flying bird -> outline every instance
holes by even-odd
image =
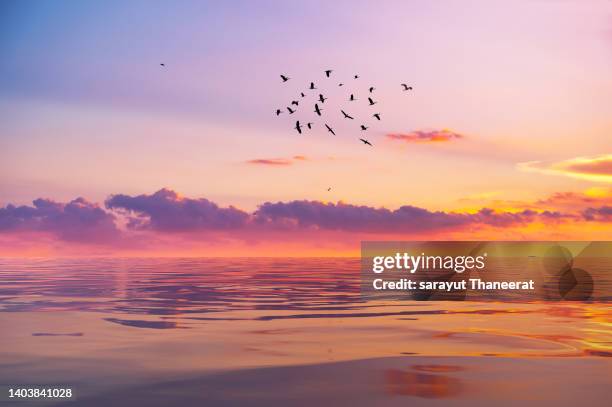
[[[312,125],[313,123],[312,122],[308,122],[307,125],[308,129],[312,129]]]
[[[332,128],[329,125],[325,124],[325,125],[329,132],[330,132],[334,135],[336,135]]]
[[[331,191],[331,187],[330,186],[327,190],[328,192]]]
[[[319,100],[321,103],[325,103],[323,102],[329,98],[325,98],[322,94],[319,94]]]
[[[368,140],[360,138],[359,140],[363,142],[364,144],[368,145],[373,146]]]
[[[405,84],[401,84],[401,85],[404,89],[403,90],[405,91],[414,89],[412,87]]]
[[[359,77],[359,75],[354,75],[354,79],[358,79]]]
[[[356,99],[353,94],[351,94],[349,100],[350,101],[355,101]]]
[[[343,86],[343,83],[339,83],[338,86],[341,86],[339,87]]]
[[[315,108],[314,112],[318,114],[317,115],[321,116],[321,112],[322,108],[321,110],[318,106],[319,105],[315,103]]]
[[[326,77],[327,77],[329,78],[332,71],[333,73],[333,70],[325,70]]]
[[[344,116],[344,118],[353,119],[355,119],[342,110],[341,111]]]
[[[165,63],[160,63],[160,66],[165,67]]]
[[[277,109],[276,112],[276,114],[277,116],[281,114],[282,112],[282,110],[281,109]]]
[[[289,80],[290,78],[282,74],[280,76],[283,82],[285,82]]]
[[[360,126],[362,131],[364,131],[368,129],[369,128],[364,125],[362,125]]]
[[[295,129],[297,130],[299,134],[302,134],[302,126],[301,126],[299,121],[300,120],[296,121]]]
[[[313,90],[316,89],[317,89],[314,84],[314,82],[311,82],[310,85],[309,89]]]
[[[370,94],[371,93],[376,89],[374,87],[370,87],[369,90]]]
[[[373,114],[373,116],[374,117],[378,120],[382,120],[380,118],[380,113],[377,113]]]
[[[377,103],[378,102],[373,101],[372,98],[368,97],[369,105],[371,106]]]
[[[292,101],[291,104],[294,105],[298,106],[299,104],[299,102],[297,101]]]
[[[293,110],[289,107],[287,107],[287,109],[289,113],[290,114],[292,114],[296,111],[294,110]]]
[[[302,91],[300,94],[301,94],[301,97],[305,97],[305,95]]]

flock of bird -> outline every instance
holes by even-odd
[[[328,98],[321,93],[315,92],[318,96],[314,104],[314,112],[318,117],[322,117],[323,106]],[[312,130],[315,123],[309,122],[303,124],[296,120],[294,129],[301,135],[304,125],[308,130]],[[293,100],[286,108],[289,115],[296,113],[300,104],[300,100]],[[371,86],[368,89],[368,96],[367,98],[369,107],[376,105],[378,102],[373,99],[375,87]],[[356,120],[353,116],[342,109],[339,110],[342,114],[343,118],[349,120]],[[324,125],[328,132],[335,136],[336,134],[334,130],[328,123],[324,122]],[[348,97],[348,102],[353,102],[358,101],[354,93],[350,93]],[[319,89],[311,81],[307,91],[316,91]],[[403,91],[411,91],[413,88],[402,82],[401,86]],[[283,83],[288,82],[291,78],[281,73],[280,77]],[[374,146],[371,142],[365,138],[358,138],[365,145]],[[329,69],[324,71],[325,77],[330,79],[333,70]],[[371,115],[378,121],[381,121],[381,113],[376,112]],[[360,131],[366,131],[370,128],[364,124],[359,124]],[[284,109],[276,109],[276,117],[284,113]],[[304,91],[300,91],[300,98],[306,98]],[[165,69],[166,63],[159,63],[160,66]],[[353,75],[354,80],[359,79],[359,75]],[[339,88],[345,85],[343,83],[338,83]],[[332,187],[328,187],[327,192],[331,191]]]
[[[317,116],[322,117],[323,106],[328,98],[321,93],[315,92],[318,96],[314,104],[314,112]],[[300,120],[296,120],[294,129],[301,135],[304,127],[311,130],[315,123],[311,122],[301,123]],[[292,100],[290,105],[285,108],[289,115],[296,113],[300,104],[300,100]],[[373,99],[375,88],[373,85],[368,88],[368,106],[373,106],[378,103]],[[356,120],[353,116],[342,109],[339,110],[342,114],[343,118],[349,120]],[[333,128],[329,124],[324,122],[323,124],[329,133],[336,135]],[[314,82],[311,82],[306,91],[314,91],[318,90]],[[348,97],[348,102],[355,102],[357,99],[354,93],[350,93]],[[284,74],[281,74],[280,77],[283,83],[288,82],[291,78]],[[372,115],[377,121],[381,121],[381,113],[375,111]],[[371,142],[365,138],[358,138],[365,145],[374,146]],[[324,71],[325,77],[330,79],[333,70],[329,69]],[[413,88],[402,82],[401,86],[404,91],[409,91]],[[364,124],[359,124],[360,131],[366,131],[370,128]],[[280,108],[276,110],[276,116],[280,116],[286,110]],[[306,98],[305,91],[300,91],[300,98]],[[359,75],[354,75],[352,79],[359,79]],[[337,85],[340,87],[344,86],[344,82]]]

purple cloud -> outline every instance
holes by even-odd
[[[602,207],[595,208],[591,207],[584,210],[582,214],[585,220],[591,221],[595,221],[606,222],[612,221],[612,206],[600,206]]]
[[[316,201],[267,202],[251,213],[243,211],[232,206],[222,207],[204,198],[197,199],[182,197],[172,190],[163,189],[151,194],[132,196],[123,194],[111,195],[106,201],[106,210],[98,205],[79,198],[67,203],[61,203],[46,199],[36,199],[31,206],[19,206],[9,205],[0,209],[0,233],[27,232],[50,232],[61,240],[88,243],[102,243],[125,238],[118,226],[116,213],[127,218],[127,229],[135,231],[153,231],[165,233],[184,232],[223,232],[235,237],[265,237],[267,232],[277,231],[294,232],[301,230],[320,230],[365,233],[411,234],[464,229],[473,227],[486,226],[501,228],[516,226],[538,221],[548,223],[566,219],[611,220],[612,207],[590,208],[579,214],[566,214],[558,212],[526,210],[518,212],[501,212],[486,208],[474,213],[464,213],[437,211],[406,205],[394,210],[341,203],[327,203]]]
[[[480,224],[501,227],[531,222],[542,216],[548,220],[561,218],[565,215],[555,212],[545,212],[540,214],[530,210],[514,213],[501,213],[485,208],[474,214],[432,211],[412,206],[403,206],[395,210],[365,206],[359,206],[341,203],[336,204],[313,201],[291,201],[293,202],[264,203],[254,214],[255,223],[262,225],[268,225],[284,227],[312,227],[331,230],[336,230],[370,232],[400,232],[407,233],[460,227],[475,224]]]
[[[0,232],[47,232],[55,234],[62,240],[73,241],[102,242],[118,236],[119,232],[115,224],[115,219],[114,215],[105,211],[98,205],[82,198],[78,198],[68,203],[61,203],[46,199],[37,199],[33,202],[33,206],[15,206],[10,204],[0,210]]]
[[[149,229],[169,232],[236,229],[245,226],[250,214],[231,206],[224,209],[204,198],[196,199],[180,197],[176,192],[168,189],[162,189],[150,195],[129,196],[121,194],[113,195],[105,201],[107,209],[123,211],[129,215],[128,227],[134,229]]]

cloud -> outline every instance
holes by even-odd
[[[276,158],[274,159],[254,159],[246,161],[246,163],[251,164],[263,165],[280,166],[286,166],[291,165],[294,163],[292,161],[288,159]]]
[[[403,206],[395,210],[365,206],[359,206],[342,203],[326,203],[315,201],[291,201],[293,202],[264,203],[254,214],[254,222],[260,225],[267,225],[275,227],[296,228],[313,228],[354,232],[403,233],[410,234],[418,232],[440,230],[477,225],[486,225],[498,227],[504,227],[532,222],[538,219],[549,220],[561,220],[566,216],[557,212],[545,212],[539,213],[532,210],[526,210],[514,213],[500,213],[488,208],[484,208],[473,214],[436,211],[432,211],[412,206]]]
[[[245,161],[248,164],[263,165],[274,166],[286,166],[293,165],[297,161],[305,161],[310,160],[306,156],[300,155],[296,155],[290,158],[269,158],[253,159]]]
[[[393,209],[340,202],[332,203],[308,200],[263,203],[255,211],[249,212],[230,206],[223,207],[207,199],[184,197],[169,189],[162,189],[154,193],[137,195],[115,194],[106,199],[106,208],[81,198],[65,203],[44,199],[36,199],[31,206],[8,205],[0,209],[0,253],[37,253],[50,254],[57,252],[83,254],[82,245],[94,245],[105,252],[140,253],[155,250],[161,253],[184,253],[230,254],[237,250],[246,255],[259,254],[273,255],[292,246],[300,254],[306,248],[313,255],[327,249],[344,250],[358,246],[360,240],[375,237],[382,239],[420,238],[473,239],[562,237],[561,230],[574,231],[568,236],[592,237],[599,229],[605,238],[606,229],[594,225],[611,221],[612,205],[601,199],[586,198],[574,193],[556,194],[540,202],[561,202],[562,210],[556,210],[551,204],[519,209],[495,209],[488,207],[466,212],[436,211],[409,205]],[[595,197],[606,196],[605,191],[599,189],[589,194]],[[585,200],[579,207],[571,207],[577,199]],[[103,253],[93,247],[88,253]]]
[[[464,136],[458,133],[445,129],[441,130],[435,130],[427,131],[419,130],[408,133],[395,133],[387,134],[386,137],[391,140],[401,141],[410,143],[414,142],[419,143],[446,142],[462,139]]]
[[[122,194],[111,195],[105,202],[107,211],[97,205],[80,198],[66,204],[40,199],[36,200],[33,207],[9,205],[0,209],[0,231],[51,231],[66,240],[97,239],[119,233],[116,220],[118,214],[127,219],[126,229],[135,231],[178,232],[205,232],[209,231],[238,233],[242,231],[257,232],[306,229],[351,232],[412,234],[425,231],[437,231],[483,225],[501,228],[538,221],[558,221],[573,216],[555,211],[537,211],[529,209],[513,212],[483,208],[473,213],[433,211],[405,204],[396,210],[343,203],[326,203],[318,201],[298,200],[286,202],[266,202],[250,213],[231,206],[221,207],[206,198],[186,198],[169,189],[162,189],[154,193],[134,196]]]
[[[242,228],[249,218],[249,214],[233,207],[221,208],[216,204],[204,198],[195,199],[181,197],[174,191],[167,189],[162,189],[150,195],[129,196],[121,194],[113,195],[107,199],[105,204],[108,209],[121,211],[129,216],[128,229],[149,229],[159,231],[172,232],[210,230],[224,230]]]
[[[37,199],[33,202],[33,206],[15,206],[10,204],[0,210],[0,232],[44,232],[53,234],[62,240],[71,241],[103,242],[111,240],[119,235],[119,231],[115,223],[115,218],[113,214],[106,211],[97,204],[89,202],[81,197],[66,203],[61,203],[46,199]]]
[[[562,192],[554,193],[547,198],[536,201],[533,205],[540,207],[550,208],[554,208],[562,210],[577,210],[598,205],[612,205],[612,188],[600,187],[587,189],[585,192]]]
[[[608,222],[612,222],[612,206],[603,206],[596,208],[588,208],[583,211],[583,215],[585,220],[589,221]]]
[[[518,163],[517,168],[523,171],[536,172],[544,174],[565,176],[593,181],[612,183],[612,154],[605,154],[591,157],[579,157],[563,161],[548,163],[540,161],[534,161]]]

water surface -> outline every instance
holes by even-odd
[[[0,384],[61,383],[75,387],[79,399],[66,405],[110,405],[151,406],[175,403],[206,405],[305,405],[310,404],[395,405],[498,405],[604,405],[612,380],[612,313],[609,303],[539,302],[412,301],[408,300],[381,301],[367,300],[360,294],[360,259],[275,259],[247,258],[239,259],[0,259]]]

